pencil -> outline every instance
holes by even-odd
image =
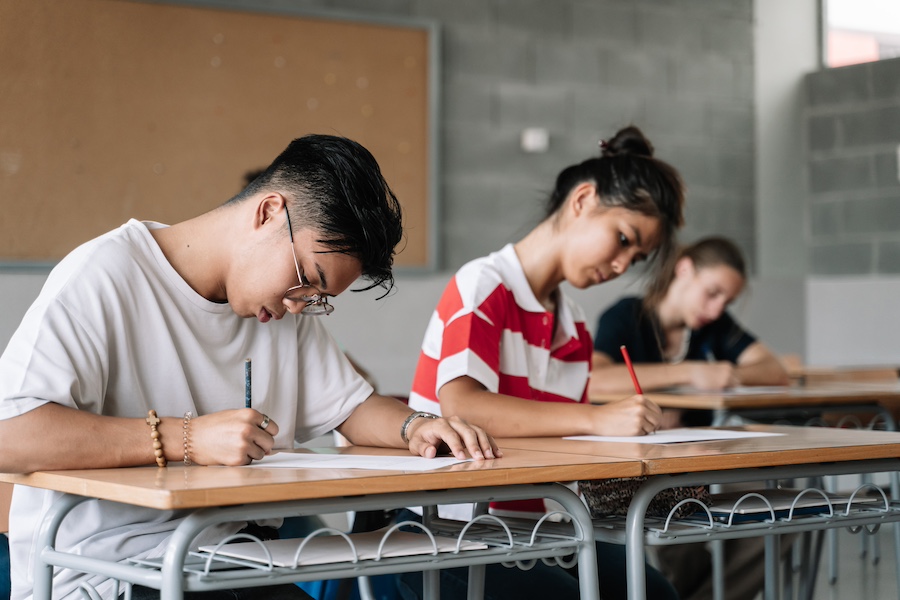
[[[640,395],[643,393],[637,378],[629,355],[625,346],[621,344],[620,349],[627,367],[633,383],[635,390],[636,394]]]
[[[247,358],[245,361],[245,408],[251,408],[252,404],[251,399],[251,359]]]

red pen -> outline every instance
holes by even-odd
[[[633,382],[636,394],[641,395],[643,393],[637,378],[629,355],[625,346],[621,344],[620,349],[627,367],[630,375]]]

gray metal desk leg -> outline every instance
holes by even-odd
[[[600,600],[600,585],[597,567],[596,545],[594,541],[593,528],[593,523],[587,508],[579,496],[561,484],[555,484],[557,493],[544,493],[542,497],[553,499],[563,507],[574,520],[581,532],[584,539],[583,543],[579,544],[578,559],[579,594],[581,600]],[[640,525],[638,536],[641,537],[643,526],[643,518]],[[644,550],[641,544],[640,551]]]
[[[637,491],[633,497],[627,513],[625,538],[626,546],[627,594],[628,600],[646,600],[646,577],[644,539],[643,540],[645,515],[650,502],[659,490],[657,478],[649,478]]]
[[[423,572],[423,597],[432,600],[439,600],[440,596],[440,570],[428,570]]]
[[[370,578],[367,576],[359,576],[357,579],[357,588],[361,600],[375,600],[375,596],[373,590]]]
[[[54,549],[58,531],[62,521],[75,506],[89,498],[66,494],[54,502],[40,528],[37,540],[37,549]],[[45,563],[42,559],[39,552],[34,564],[34,583],[33,596],[35,600],[51,600],[52,588],[53,566]]]
[[[440,571],[430,570],[423,572],[423,597],[430,600],[439,600],[440,596]],[[437,518],[438,514],[437,506],[430,505],[422,507],[423,512],[422,517],[423,523],[428,527],[433,519]]]
[[[820,565],[823,547],[824,531],[816,531],[811,534],[815,538],[814,547],[816,549],[812,552],[812,556],[807,559],[807,564],[804,570],[802,581],[806,583],[801,589],[801,594],[797,596],[802,600],[813,600],[818,573],[819,563]]]
[[[198,513],[194,513],[186,518],[174,531],[169,542],[169,547],[163,557],[161,572],[160,600],[183,600],[183,592],[182,580],[184,569],[184,563],[192,542],[203,527],[191,527],[192,522],[199,521]]]
[[[765,551],[765,600],[778,600],[780,596],[780,571],[779,567],[780,557],[780,551],[779,536],[775,535],[769,535],[764,537]]]
[[[597,567],[597,561],[596,546],[593,533],[593,522],[586,506],[577,494],[560,484],[555,484],[555,493],[544,493],[542,497],[552,499],[562,505],[566,512],[571,515],[581,532],[585,542],[579,544],[578,557],[579,596],[581,600],[600,600],[600,584]],[[638,535],[642,535],[643,523],[642,518]],[[643,551],[643,544],[639,550]]]
[[[467,594],[467,600],[482,600],[484,597],[484,593],[486,573],[486,565],[474,565],[469,567],[468,575]],[[489,514],[490,502],[476,502],[473,508],[472,517]]]
[[[893,524],[894,535],[895,557],[896,566],[895,573],[897,578],[898,590],[900,590],[900,521]],[[900,500],[900,473],[893,471],[890,473],[891,485],[891,496],[894,501]]]
[[[486,569],[486,565],[474,565],[469,567],[468,577],[467,600],[482,600],[484,596]]]
[[[581,600],[590,600],[593,598],[599,598],[600,585],[597,567],[597,563],[596,546],[594,542],[586,544],[582,544],[578,554],[579,591]]]
[[[895,560],[896,566],[895,571],[897,579],[898,589],[900,591],[900,522],[893,524],[895,552]],[[890,471],[891,487],[891,494],[892,500],[896,501],[900,500],[900,474],[896,471]],[[887,431],[898,431],[897,423],[889,409],[882,407],[881,416],[884,418]]]
[[[725,570],[725,563],[724,540],[714,540],[710,542],[710,548],[712,564],[712,582],[713,600],[725,600],[724,574]]]

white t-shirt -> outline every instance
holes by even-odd
[[[148,229],[163,225],[132,221],[77,248],[54,269],[0,358],[0,419],[11,418],[51,402],[102,415],[142,418],[153,408],[160,416],[181,417],[188,410],[197,416],[244,407],[244,360],[252,358],[252,406],[278,423],[277,448],[292,448],[295,443],[317,437],[339,426],[373,391],[348,362],[318,317],[286,316],[265,324],[236,316],[229,305],[211,302],[195,292],[169,264]],[[186,513],[179,511],[166,512],[95,500],[78,505],[63,522],[57,545],[60,550],[118,561],[131,557],[161,556],[172,532]],[[60,494],[16,485],[10,516],[10,546],[14,600],[31,598],[35,537],[46,512]],[[54,578],[54,598],[69,598],[80,581],[88,579],[107,598],[112,598],[112,582],[63,569]],[[208,543],[243,528],[238,522],[210,532],[199,543]],[[53,443],[53,431],[34,433]]]

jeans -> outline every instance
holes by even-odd
[[[11,590],[10,559],[7,534],[0,534],[0,600],[8,600],[10,596]]]
[[[579,599],[579,589],[576,566],[571,572],[559,566],[549,566],[538,560],[534,567],[527,571],[495,564],[486,567],[484,600],[514,600],[547,598],[555,600]],[[602,600],[623,600],[627,599],[626,580],[625,549],[623,545],[596,542],[597,560]],[[466,600],[468,568],[442,569],[440,576],[440,600]],[[680,597],[669,581],[659,571],[646,564],[647,582],[647,597],[656,600],[676,600]],[[421,572],[402,573],[398,579],[398,590],[403,600],[420,600],[423,596],[423,577]],[[421,517],[410,511],[403,511],[397,518],[398,522],[408,520],[421,522]]]

